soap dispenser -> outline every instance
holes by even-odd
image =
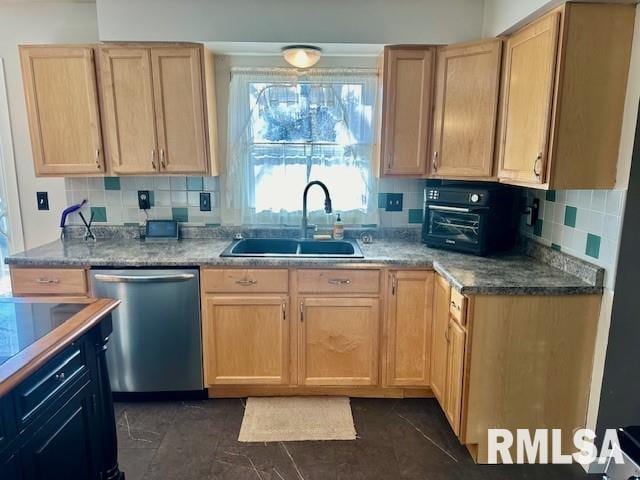
[[[333,238],[336,240],[342,240],[344,237],[344,225],[341,219],[341,217],[339,213],[338,213],[335,221],[333,227]]]

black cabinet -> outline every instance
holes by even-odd
[[[97,326],[63,350],[0,400],[0,480],[123,480],[124,476],[117,468],[117,445],[113,407],[104,354],[108,336],[111,331],[111,320],[108,316]]]
[[[88,479],[97,478],[96,457],[97,447],[96,428],[94,418],[92,384],[87,376],[74,391],[73,395],[32,437],[21,451],[22,462],[25,480],[47,480]]]

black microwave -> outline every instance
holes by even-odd
[[[494,252],[511,248],[516,244],[518,230],[520,197],[519,190],[515,187],[494,183],[483,184],[467,182],[460,182],[448,184],[441,184],[436,181],[428,181],[425,190],[425,207],[422,239],[429,247],[442,248],[480,255],[486,255]]]

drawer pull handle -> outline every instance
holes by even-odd
[[[39,277],[35,279],[36,283],[43,284],[57,284],[61,281],[57,278],[53,278]]]
[[[64,381],[65,377],[65,376],[64,372],[61,372],[55,375],[55,379],[59,381]]]
[[[243,286],[252,286],[257,284],[258,282],[257,280],[249,279],[239,279],[241,280],[236,280],[236,284]]]
[[[351,280],[347,278],[346,279],[342,278],[334,278],[328,280],[328,283],[335,285],[347,285],[351,284]]]
[[[451,304],[451,306],[457,310],[460,311],[461,309],[460,305],[459,305],[454,301],[452,299]]]

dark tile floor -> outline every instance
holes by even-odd
[[[394,400],[380,399],[352,399],[351,403],[358,437],[355,441],[254,443],[239,443],[237,439],[244,411],[244,399],[218,399],[202,401],[171,402],[116,403],[120,464],[128,480],[181,480],[212,479],[249,480],[415,479],[434,480],[568,480],[589,478],[579,466],[474,466],[465,448],[458,443],[436,402],[431,399]]]

